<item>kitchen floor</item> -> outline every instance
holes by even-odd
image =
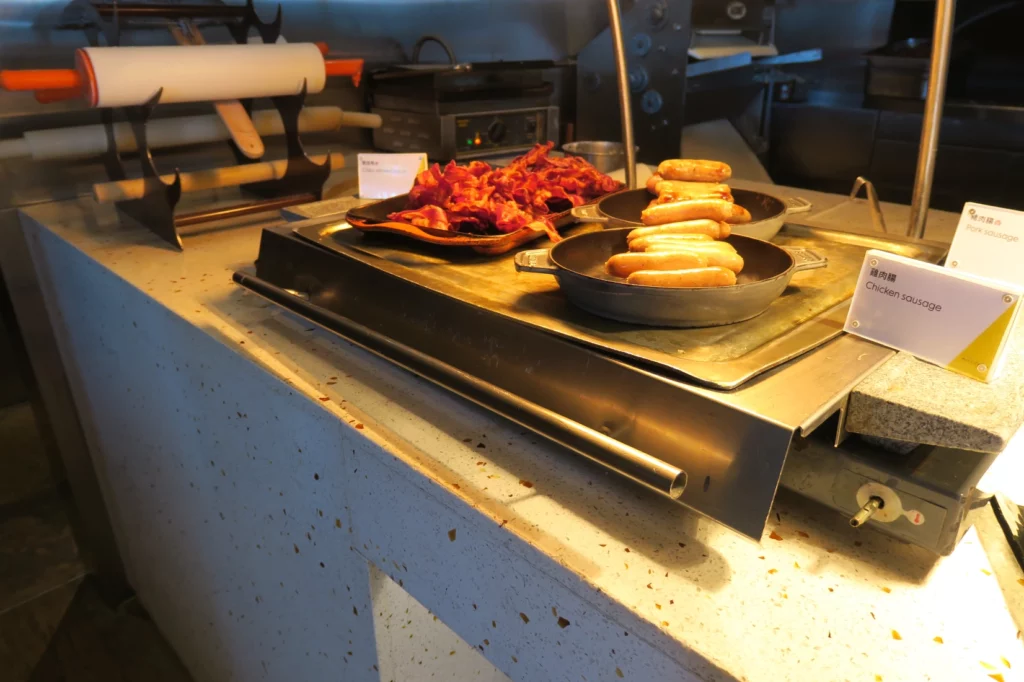
[[[0,678],[6,682],[100,682],[190,682],[190,675],[134,598],[114,605],[106,601],[81,560],[70,528],[68,514],[71,507],[53,480],[30,405],[22,403],[0,408],[0,604]]]

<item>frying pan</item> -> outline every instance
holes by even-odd
[[[811,209],[811,202],[798,198],[782,199],[765,193],[733,188],[732,193],[736,204],[745,208],[751,213],[752,221],[745,224],[732,225],[732,233],[769,241],[779,232],[788,214],[805,212]],[[572,210],[572,215],[581,222],[601,223],[613,227],[632,225],[641,225],[640,214],[654,197],[645,189],[622,191],[603,197],[594,203],[577,207]]]
[[[627,236],[632,228],[619,228],[581,234],[566,239],[549,250],[522,251],[515,255],[516,271],[553,274],[569,301],[579,307],[598,316],[623,322],[654,326],[687,328],[726,325],[753,318],[765,310],[785,290],[795,272],[825,267],[828,260],[810,250],[801,248],[783,248],[768,242],[735,234],[724,240],[733,245],[746,263],[736,285],[716,288],[669,288],[633,285],[606,272],[605,263],[611,256],[628,250]]]

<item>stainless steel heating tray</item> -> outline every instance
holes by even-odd
[[[296,234],[330,250],[443,294],[572,340],[633,360],[638,360],[671,375],[718,389],[731,389],[772,368],[807,352],[840,334],[866,249],[880,249],[935,263],[944,255],[946,246],[925,242],[913,242],[886,235],[845,232],[787,224],[773,241],[781,245],[810,247],[829,258],[829,267],[795,275],[790,286],[762,315],[738,324],[701,329],[658,329],[618,323],[595,316],[569,304],[552,277],[514,272],[512,253],[497,257],[486,257],[407,241],[387,235],[365,235],[339,223],[296,226]],[[567,232],[571,235],[594,226],[581,226]]]
[[[937,261],[944,247],[791,226],[782,232],[782,243],[811,244],[833,261],[827,276],[802,278],[774,307],[751,323],[704,330],[638,329],[605,321],[569,307],[551,280],[515,273],[509,258],[487,259],[361,235],[341,224],[324,221],[264,229],[255,273],[235,272],[235,281],[381,357],[753,538],[761,536],[793,438],[810,434],[841,407],[854,386],[894,351],[840,332],[846,299],[853,286],[854,268],[867,248],[880,248]]]
[[[487,300],[453,284],[440,291],[442,274],[454,268],[448,260],[433,262],[397,247],[396,254],[407,254],[418,266],[411,268],[370,252],[396,248],[396,244],[372,243],[322,221],[313,233],[317,242],[296,235],[290,226],[267,227],[262,234],[256,272],[236,272],[234,278],[240,284],[385,359],[751,537],[760,537],[793,439],[811,433],[842,406],[852,388],[894,351],[843,333],[791,361],[764,372],[729,391],[703,386],[652,364],[628,359],[591,342],[583,343],[483,305]]]

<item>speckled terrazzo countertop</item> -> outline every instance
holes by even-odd
[[[997,672],[1007,680],[1024,666],[1020,639],[983,549],[972,529],[951,557],[940,558],[877,533],[853,530],[839,514],[782,491],[760,545],[634,486],[471,405],[465,403],[237,288],[230,273],[252,263],[258,251],[259,227],[253,223],[187,236],[183,254],[167,248],[144,230],[119,227],[114,210],[83,200],[25,208],[22,222],[29,238],[59,249],[70,248],[159,306],[251,361],[253,372],[266,371],[289,388],[287,400],[306,401],[382,447],[380,456],[389,466],[422,472],[434,494],[487,520],[504,537],[503,546],[522,553],[530,566],[542,566],[584,602],[659,650],[692,680],[803,681],[988,681]],[[614,660],[615,652],[584,649],[571,655],[608,659],[606,679],[648,679]],[[585,624],[569,614],[573,624],[564,630],[564,638]],[[76,286],[52,273],[58,286]],[[452,537],[437,541],[438,552]]]

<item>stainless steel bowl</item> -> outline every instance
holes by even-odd
[[[607,173],[625,167],[625,148],[622,143],[606,141],[578,141],[564,144],[561,149],[567,154],[585,159],[603,173]]]

